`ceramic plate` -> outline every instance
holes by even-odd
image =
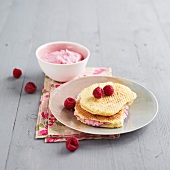
[[[87,76],[89,77],[84,77],[76,79],[64,84],[53,91],[51,95],[50,102],[49,106],[52,113],[60,122],[69,127],[76,130],[87,133],[94,134],[110,135],[113,134],[120,134],[134,131],[145,126],[152,121],[155,117],[157,113],[158,109],[158,104],[156,99],[152,92],[147,89],[139,84],[136,83],[132,81],[126,79],[114,77],[98,76]],[[84,89],[86,87],[92,84],[97,83],[108,82],[106,81],[111,81],[115,83],[119,83],[127,86],[133,91],[137,94],[137,97],[132,105],[130,106],[128,118],[126,120],[125,118],[124,126],[120,128],[112,129],[102,128],[89,126],[82,123],[78,121],[77,120],[73,114],[73,111],[66,110],[63,106],[64,100],[69,97],[71,97],[76,98],[80,91]]]

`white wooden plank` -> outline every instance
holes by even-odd
[[[0,169],[4,169],[7,162],[8,155],[11,142],[11,138],[15,127],[15,123],[22,90],[24,78],[24,76],[26,69],[26,61],[29,55],[31,43],[33,27],[35,19],[35,14],[37,13],[38,1],[31,5],[26,1],[17,1],[17,3],[13,1],[9,14],[5,11],[3,16],[8,15],[6,21],[0,22],[4,24],[1,28],[2,28],[0,35],[0,55],[1,71],[0,88],[1,98],[0,96],[1,119],[0,130],[1,128],[0,135],[2,138],[0,144]],[[23,76],[17,80],[12,77],[12,70],[16,67],[21,68],[23,72]],[[4,6],[1,6],[1,9],[6,8],[7,4],[11,2],[7,1]],[[28,9],[28,7],[32,9],[32,14]]]
[[[11,10],[12,4],[13,6],[13,1],[11,0],[2,1],[4,0],[0,1],[0,33],[1,31],[5,25],[6,22],[9,14]]]

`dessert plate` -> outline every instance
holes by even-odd
[[[116,134],[120,134],[134,131],[145,126],[151,122],[155,117],[158,111],[158,103],[153,93],[146,88],[139,84],[129,80],[122,78],[115,77],[99,76],[87,76],[70,81],[62,85],[53,91],[51,95],[49,103],[49,107],[52,113],[56,118],[59,121],[65,125],[75,130],[87,133],[94,134],[109,135]],[[128,117],[125,119],[124,126],[120,128],[112,129],[96,127],[91,127],[93,126],[86,125],[78,121],[75,117],[73,113],[73,111],[68,110],[63,107],[63,104],[66,98],[71,97],[76,98],[79,93],[86,87],[92,84],[97,83],[108,82],[106,81],[110,81],[115,83],[119,83],[127,86],[133,91],[137,94],[137,97],[132,105],[130,106],[129,113]]]

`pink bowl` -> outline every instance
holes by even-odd
[[[80,44],[71,42],[59,41],[57,42],[53,42],[45,44],[39,47],[36,51],[36,56],[39,64],[42,70],[47,76],[56,81],[63,82],[68,81],[80,75],[84,70],[87,64],[88,60],[90,56],[90,51],[84,46]],[[66,49],[71,51],[76,52],[82,55],[84,59],[83,60],[76,63],[70,64],[56,64],[47,62],[41,59],[42,56],[48,53],[61,50],[66,50]]]

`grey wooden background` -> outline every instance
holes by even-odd
[[[41,170],[49,169],[64,170],[71,169],[75,170],[79,169],[84,170],[100,170],[104,169],[109,170],[141,170],[145,169],[154,170],[160,169],[165,170],[170,170],[170,114],[169,110],[170,106],[170,68],[170,0],[0,0],[0,111],[0,170]],[[110,66],[113,71],[113,75],[130,79],[138,82],[150,89],[157,97],[159,104],[159,113],[152,123],[145,127],[134,132],[122,135],[118,140],[87,140],[81,141],[79,149],[74,153],[69,153],[65,148],[65,143],[59,143],[45,144],[43,140],[35,140],[35,127],[39,102],[44,76],[38,65],[35,56],[35,51],[38,46],[45,42],[64,40],[77,42],[85,45],[91,50],[91,57],[87,66]],[[36,83],[38,87],[37,93],[31,95],[25,94],[23,88],[27,81],[32,81]],[[12,77],[12,70],[16,67],[22,68],[23,76],[17,80]]]

